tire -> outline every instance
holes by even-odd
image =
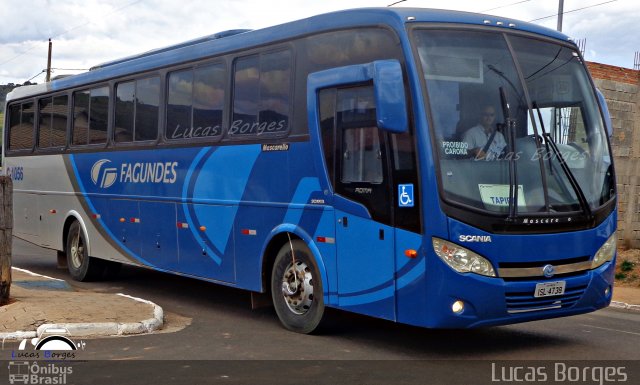
[[[273,303],[277,314],[284,327],[295,332],[307,334],[317,331],[325,313],[323,294],[323,284],[316,263],[305,243],[299,240],[293,240],[291,244],[287,243],[280,249],[274,263],[271,276],[271,290]],[[295,257],[295,270],[292,262]],[[293,274],[294,270],[298,273]]]
[[[101,260],[94,258],[88,256],[88,250],[86,246],[86,241],[85,236],[78,221],[74,221],[68,230],[66,246],[67,262],[69,272],[73,279],[79,281],[93,281],[101,278],[105,268],[105,264]]]

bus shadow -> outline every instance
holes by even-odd
[[[489,355],[503,358],[526,357],[533,351],[568,346],[575,342],[570,336],[564,337],[558,333],[552,334],[531,326],[535,323],[473,329],[428,329],[401,324],[334,309],[327,309],[326,321],[318,334],[322,338],[341,340],[345,339],[372,350],[408,354],[417,359],[479,359]],[[270,307],[251,310],[251,302],[249,292],[180,276],[166,274],[144,269],[127,267],[123,270],[121,279],[129,286],[152,287],[154,292],[161,296],[167,296],[184,303],[213,308],[224,313],[240,317],[248,317],[268,328],[279,326],[275,311]],[[297,337],[295,333],[285,332]]]
[[[525,324],[467,329],[429,329],[382,320],[338,310],[330,309],[329,322],[323,331],[324,335],[330,335],[336,337],[346,337],[377,349],[398,350],[405,354],[410,353],[415,359],[486,359],[487,355],[504,359],[531,358],[530,353],[539,349],[551,349],[575,344],[574,338],[555,335],[536,330]]]

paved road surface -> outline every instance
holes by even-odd
[[[473,330],[428,330],[336,311],[331,312],[331,326],[328,333],[317,336],[300,335],[283,330],[272,308],[251,311],[248,292],[138,268],[125,267],[116,281],[89,283],[72,282],[66,272],[55,267],[55,253],[16,239],[14,243],[14,266],[67,280],[78,289],[106,292],[120,292],[148,299],[161,305],[169,316],[168,327],[182,330],[143,336],[90,340],[82,357],[86,359],[152,360],[295,360],[286,365],[282,363],[274,364],[283,373],[290,371],[294,377],[300,368],[310,364],[298,360],[316,361],[316,370],[323,373],[322,366],[317,360],[403,360],[401,367],[409,360],[541,360],[557,361],[578,360],[640,360],[640,312],[630,312],[608,309],[585,315],[514,325]],[[373,369],[389,364],[368,361],[356,364]],[[238,367],[251,368],[252,362],[235,362]],[[411,367],[429,368],[428,363]],[[213,367],[209,364],[200,370]],[[485,368],[489,361],[482,361]],[[185,327],[185,319],[191,323]]]

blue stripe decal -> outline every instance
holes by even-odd
[[[193,237],[198,243],[201,248],[207,252],[207,256],[214,260],[216,264],[220,265],[222,262],[221,254],[219,250],[212,250],[207,243],[212,244],[202,239],[202,236],[207,236],[204,234],[200,234],[196,233],[196,225],[191,216],[197,217],[195,213],[192,213],[193,205],[188,202],[189,197],[193,197],[191,185],[195,184],[198,174],[192,181],[192,176],[196,170],[201,170],[200,162],[202,161],[209,151],[213,151],[209,148],[205,148],[199,152],[192,162],[186,175],[182,193],[183,211]]]
[[[108,226],[107,227],[100,217],[98,221],[102,228],[108,235],[120,248],[128,253],[130,257],[143,263],[154,268],[158,268],[158,267],[146,260],[135,254],[112,233]],[[97,211],[91,200],[87,195],[87,193],[81,177],[76,165],[75,158],[74,154],[69,154],[70,162],[73,168],[77,182],[82,194],[82,196],[93,213],[96,213]]]

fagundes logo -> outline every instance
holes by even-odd
[[[91,172],[91,177],[94,184],[102,188],[109,188],[116,182],[118,174],[118,169],[115,167],[109,167],[110,160],[106,159],[101,159],[95,163],[92,167]]]

